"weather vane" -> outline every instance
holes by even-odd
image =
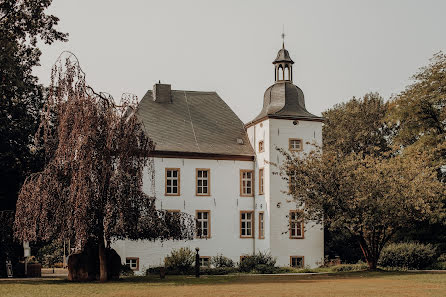
[[[284,43],[285,35],[284,30],[284,26],[283,24],[283,28],[281,36],[283,40],[283,49],[284,47]]]

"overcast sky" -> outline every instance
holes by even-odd
[[[34,71],[44,84],[48,83],[52,65],[63,50],[69,50],[77,55],[87,76],[87,82],[97,90],[109,92],[117,99],[124,92],[135,93],[140,99],[158,80],[172,85],[172,89],[187,90],[216,91],[245,123],[251,120],[261,111],[264,91],[274,82],[273,60],[281,46],[282,25],[285,27],[285,45],[294,61],[294,83],[303,89],[308,110],[317,115],[336,104],[371,91],[377,91],[386,99],[403,90],[419,67],[427,64],[434,53],[446,50],[446,1],[375,0],[371,1],[259,1],[210,1],[76,0],[54,0],[49,12],[60,18],[59,30],[70,33],[69,42],[42,46],[41,66]]]

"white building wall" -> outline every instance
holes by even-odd
[[[288,150],[288,145],[289,138],[298,138],[303,139],[304,151],[308,152],[315,148],[313,145],[307,144],[307,142],[322,145],[322,123],[313,121],[298,121],[297,125],[294,125],[292,120],[276,119],[267,119],[248,128],[248,136],[258,155],[256,166],[256,173],[259,167],[263,167],[265,176],[265,193],[264,197],[268,211],[269,223],[268,242],[266,243],[271,253],[277,260],[277,265],[282,266],[290,266],[290,256],[304,256],[304,266],[315,267],[320,266],[322,262],[324,254],[324,245],[323,230],[321,225],[316,225],[311,222],[306,223],[304,227],[304,239],[289,239],[289,210],[297,210],[296,203],[290,201],[292,197],[286,194],[288,187],[288,183],[277,174],[279,170],[280,165],[284,158],[276,148],[281,148]],[[265,151],[262,153],[258,153],[258,144],[262,139],[265,144]]]
[[[256,206],[256,202],[259,209],[263,203],[252,197],[240,197],[240,169],[253,169],[254,162],[248,161],[215,160],[195,159],[165,158],[154,158],[155,174],[155,192],[157,199],[156,204],[158,209],[171,210],[179,210],[195,216],[195,210],[210,210],[211,224],[211,239],[196,239],[188,241],[170,241],[160,242],[119,240],[113,243],[113,247],[121,257],[124,263],[126,257],[139,257],[139,273],[144,273],[147,268],[164,264],[164,258],[174,249],[188,246],[192,249],[200,247],[200,256],[213,256],[220,254],[231,258],[237,263],[242,255],[252,254],[258,239],[258,216],[256,211],[255,222],[255,238],[240,238],[240,210],[253,210]],[[165,196],[165,168],[180,168],[180,196]],[[196,178],[196,168],[210,168],[210,196],[196,196],[195,192]],[[148,194],[152,194],[152,181],[147,171],[144,176],[143,190]]]
[[[302,138],[304,145],[304,151],[310,151],[313,147],[305,142],[322,144],[322,122],[301,121],[295,126],[292,120],[268,119],[247,129],[248,137],[257,155],[254,161],[213,160],[205,159],[154,158],[155,185],[153,189],[151,177],[145,171],[143,188],[146,193],[157,197],[156,205],[158,209],[171,210],[179,210],[195,216],[195,210],[211,210],[211,238],[186,241],[170,241],[160,242],[119,240],[112,244],[124,263],[126,257],[139,257],[139,273],[144,274],[147,268],[164,264],[164,259],[172,250],[187,246],[193,249],[200,247],[200,256],[214,256],[221,253],[239,263],[241,256],[260,251],[270,252],[277,260],[277,266],[290,266],[290,256],[304,256],[305,266],[318,267],[323,261],[324,243],[322,226],[309,223],[305,224],[304,239],[290,239],[288,231],[289,211],[296,209],[296,204],[290,201],[291,197],[284,193],[288,187],[287,183],[277,174],[279,165],[283,159],[276,147],[288,149],[288,138]],[[180,168],[180,196],[165,196],[165,168]],[[254,229],[254,238],[240,238],[240,210],[255,210]],[[196,168],[210,168],[210,196],[195,196],[196,179]],[[254,197],[240,197],[240,169],[254,170]],[[265,238],[260,240],[258,219],[260,210],[264,212],[265,227]],[[259,168],[264,168],[264,195],[259,195]],[[264,140],[264,152],[259,152],[258,142]]]
[[[323,263],[324,249],[324,244],[323,229],[321,225],[316,225],[311,222],[307,222],[304,227],[304,239],[290,239],[288,231],[289,225],[289,210],[296,210],[296,204],[293,202],[289,202],[291,197],[283,192],[288,190],[288,183],[278,175],[271,174],[278,171],[277,168],[271,168],[270,194],[271,204],[271,249],[273,256],[277,257],[277,261],[278,265],[290,265],[290,256],[304,256],[304,266],[315,267],[319,266]],[[285,159],[276,148],[281,148],[288,149],[289,143],[289,138],[299,138],[303,140],[303,149],[305,153],[311,151],[315,147],[310,143],[316,143],[322,146],[322,123],[313,121],[298,121],[298,125],[294,125],[292,120],[274,119],[269,120],[270,137],[269,156],[271,161],[279,165]]]

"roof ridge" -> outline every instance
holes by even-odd
[[[190,93],[206,93],[215,94],[213,93],[217,94],[217,92],[215,91],[202,91],[186,90],[170,90],[173,92],[183,92],[187,93],[185,92]]]

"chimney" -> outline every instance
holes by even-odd
[[[170,84],[166,84],[156,83],[153,87],[153,93],[152,91],[153,99],[154,101],[160,103],[170,103],[172,102],[171,93],[171,86]]]

